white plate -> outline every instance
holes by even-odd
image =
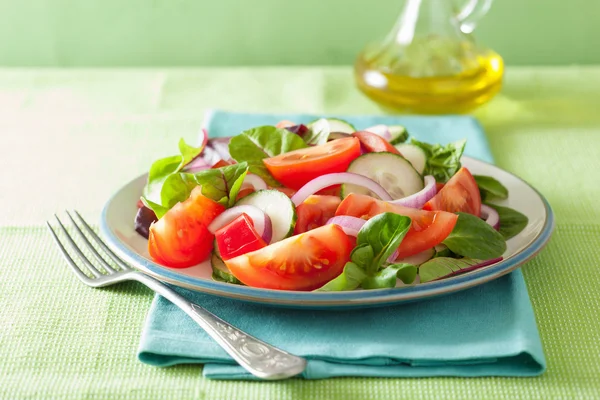
[[[182,269],[167,268],[153,262],[147,252],[147,240],[139,235],[134,229],[134,220],[137,210],[136,204],[146,183],[147,175],[142,175],[122,187],[106,204],[102,214],[100,227],[108,246],[124,260],[140,270],[163,281],[192,290],[242,300],[273,305],[303,308],[342,308],[386,305],[409,301],[413,301],[450,293],[484,283],[497,278],[517,268],[537,254],[549,240],[554,226],[553,213],[547,201],[535,189],[519,178],[493,165],[468,157],[463,157],[462,162],[473,174],[493,176],[509,189],[509,199],[497,204],[514,208],[528,217],[529,223],[521,233],[507,241],[507,248],[502,261],[467,273],[438,281],[389,289],[369,290],[358,290],[347,292],[301,292],[261,289],[215,281],[211,278],[212,270],[208,261],[193,267]]]

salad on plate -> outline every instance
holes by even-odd
[[[513,209],[493,204],[494,200],[508,198],[508,190],[494,177],[471,174],[460,162],[466,144],[464,140],[443,145],[425,143],[410,137],[405,127],[379,125],[360,130],[340,119],[322,118],[306,125],[283,121],[274,126],[255,127],[230,138],[209,138],[205,130],[199,148],[179,141],[180,154],[158,160],[151,166],[135,220],[136,231],[148,239],[148,251],[154,262],[169,268],[191,268],[210,259],[213,280],[267,289],[302,291],[337,291],[386,288],[426,283],[477,269],[500,261],[506,249],[506,241],[520,232],[528,223],[527,217]]]

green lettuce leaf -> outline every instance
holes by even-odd
[[[143,196],[148,202],[161,205],[161,192],[163,184],[168,177],[179,172],[189,163],[202,152],[204,146],[198,147],[194,147],[187,144],[182,137],[179,142],[180,155],[172,156],[160,159],[154,162],[150,169],[147,183],[143,191]]]
[[[155,212],[159,219],[170,209],[179,202],[185,201],[190,195],[193,189],[197,186],[202,186],[201,190],[203,195],[227,207],[231,207],[235,202],[244,179],[248,171],[248,167],[247,163],[239,163],[215,169],[204,170],[196,173],[185,173],[181,172],[171,175],[164,181],[160,195],[161,197],[161,204],[157,204],[152,202],[147,199],[143,200],[145,204]]]
[[[460,157],[461,158],[466,144],[466,140],[460,140],[443,146],[439,144],[430,144],[422,142],[412,138],[410,143],[424,150],[426,157],[426,163],[423,175],[433,175],[437,182],[446,183],[461,167]]]
[[[508,199],[508,189],[497,180],[493,177],[480,175],[473,175],[479,189],[482,201],[494,199]]]
[[[471,214],[459,212],[457,222],[451,233],[442,243],[448,247],[454,253],[466,257],[482,260],[486,260],[500,257],[506,249],[506,242],[503,236],[491,226],[481,219]]]
[[[493,208],[498,212],[500,221],[499,226],[499,233],[507,240],[519,234],[528,224],[528,217],[513,209],[508,207],[499,206],[494,204],[486,203],[489,206]]]
[[[262,159],[273,157],[283,153],[308,147],[303,139],[297,135],[284,129],[279,129],[273,126],[262,126],[245,131],[238,135],[232,138],[229,144],[229,151],[232,158],[239,162],[247,162],[251,172],[263,178],[268,185],[275,187],[280,185],[273,177],[263,163]]]
[[[420,278],[420,282],[423,283],[428,282],[446,277],[450,275],[469,270],[474,266],[483,262],[484,261],[470,258],[460,258],[460,259],[444,257],[436,257],[420,265],[418,271]]]
[[[367,289],[391,287],[395,286],[397,277],[408,283],[413,281],[416,274],[416,267],[412,268],[407,264],[398,264],[386,267],[387,260],[398,247],[411,226],[411,218],[392,213],[383,213],[372,218],[364,224],[357,236],[357,244],[350,256],[351,261],[346,264],[341,275],[321,287],[317,291],[334,291],[353,290],[360,286]],[[414,269],[414,274],[410,271]]]

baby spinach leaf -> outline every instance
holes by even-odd
[[[419,266],[418,271],[420,278],[420,282],[423,283],[443,278],[455,274],[472,270],[481,263],[480,267],[486,266],[485,265],[484,261],[470,258],[459,258],[461,259],[442,257],[438,257],[430,260]]]
[[[480,175],[473,175],[474,178],[478,186],[481,196],[482,201],[498,198],[497,199],[508,199],[508,189],[504,186],[497,180],[493,177]]]
[[[407,284],[413,283],[417,273],[417,267],[413,265],[403,263],[401,264],[396,264],[390,265],[382,269],[373,275],[369,276],[362,282],[361,286],[366,289],[392,288],[396,286],[397,278]]]
[[[247,162],[251,173],[258,175],[265,180],[267,184],[274,187],[280,185],[273,177],[263,163],[262,159],[273,157],[283,153],[308,147],[303,139],[291,132],[284,129],[279,129],[273,126],[262,126],[245,131],[238,135],[232,138],[229,144],[229,151],[232,158],[239,162]]]
[[[457,222],[454,228],[447,238],[442,243],[448,247],[454,253],[466,257],[484,260],[500,257],[506,249],[506,243],[503,236],[491,226],[481,219],[473,215],[459,212]]]
[[[485,204],[493,208],[498,212],[500,220],[499,227],[499,233],[507,240],[519,234],[528,224],[528,217],[517,211],[511,208],[500,206],[488,203]]]
[[[444,183],[448,181],[461,167],[460,159],[464,151],[466,143],[465,139],[450,143],[444,146],[437,144],[430,144],[422,142],[412,138],[410,143],[424,150],[426,157],[426,163],[423,175],[433,175],[436,181]]]
[[[360,286],[361,283],[367,276],[363,269],[353,262],[347,262],[342,273],[342,274],[330,281],[315,291],[342,291],[353,290]]]

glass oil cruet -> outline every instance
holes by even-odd
[[[492,0],[468,0],[461,10],[455,11],[452,0],[405,0],[404,7],[394,27],[384,40],[367,46],[358,57],[355,66],[355,76],[358,86],[366,95],[389,111],[437,114],[466,112],[490,100],[501,89],[504,66],[502,58],[496,52],[476,45],[471,35],[477,23],[489,10]]]

